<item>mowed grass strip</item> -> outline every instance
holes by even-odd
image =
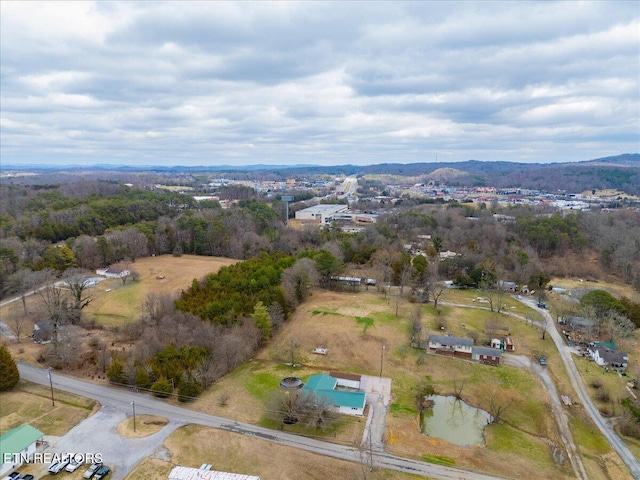
[[[51,391],[45,387],[21,381],[18,387],[12,391],[0,393],[0,434],[23,424],[29,424],[40,430],[47,435],[61,436],[82,420],[91,414],[98,404],[92,400],[56,390],[54,390],[54,398],[55,406],[51,405]]]

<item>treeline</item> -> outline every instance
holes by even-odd
[[[220,270],[199,282],[195,280],[192,286],[175,300],[165,296],[149,295],[143,304],[143,313],[139,321],[127,325],[122,332],[125,339],[137,340],[134,349],[128,352],[111,351],[112,360],[105,375],[112,381],[151,390],[157,397],[169,396],[176,388],[179,400],[187,400],[196,396],[214,381],[245,361],[257,348],[269,342],[298,304],[307,298],[320,279],[318,267],[330,276],[341,267],[340,263],[327,252],[313,252],[314,261],[307,256],[312,252],[307,252],[296,260],[292,256],[263,254],[257,257]]]
[[[282,273],[294,264],[295,260],[292,256],[263,254],[258,257],[233,265],[221,268],[217,273],[209,275],[199,282],[195,278],[190,288],[183,293],[176,303],[177,309],[192,313],[203,319],[220,324],[233,324],[238,317],[245,317],[251,314],[257,302],[262,302],[266,305],[270,305],[277,301],[285,310],[286,306],[284,294],[280,285]]]
[[[63,241],[71,237],[102,235],[109,229],[125,225],[132,225],[146,221],[153,221],[162,216],[175,216],[181,210],[195,207],[196,202],[192,197],[164,190],[137,190],[122,186],[115,192],[105,195],[92,193],[85,197],[75,197],[64,195],[60,189],[34,189],[35,195],[29,195],[30,191],[11,186],[3,188],[3,203],[0,224],[4,238],[14,236],[24,241],[28,239],[51,242]]]

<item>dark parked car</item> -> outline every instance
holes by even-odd
[[[18,480],[20,476],[20,473],[18,472],[12,472],[12,473],[8,475],[7,479],[10,480]]]
[[[539,364],[542,366],[546,366],[547,365],[547,361],[545,357],[544,356],[540,356],[538,360],[539,360]]]
[[[23,480],[34,480],[34,476],[30,474],[28,474],[24,476],[20,479]]]
[[[93,478],[98,480],[103,478],[110,473],[110,468],[107,466],[101,466],[96,472]]]
[[[543,302],[539,302],[537,305],[538,308],[545,309],[547,308],[546,304]]]

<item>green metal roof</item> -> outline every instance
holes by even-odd
[[[616,350],[616,347],[614,343],[612,342],[594,342],[594,345],[597,347],[603,347],[608,348],[612,350]]]
[[[44,436],[44,433],[28,424],[24,424],[11,430],[0,436],[0,459],[4,459],[4,454],[12,454],[20,452],[33,443]]]
[[[302,389],[311,391],[318,390],[332,390],[335,388],[337,381],[336,379],[326,374],[322,373],[320,374],[312,375],[305,384]]]
[[[330,404],[344,407],[357,408],[364,408],[366,397],[365,392],[356,392],[340,390],[334,390],[337,380],[326,374],[317,374],[310,377],[302,389],[315,395],[318,399],[322,399]]]

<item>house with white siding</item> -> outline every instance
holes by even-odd
[[[38,451],[39,443],[42,440],[44,433],[28,424],[24,424],[9,431],[0,436],[0,461],[2,462],[0,466],[0,477],[19,467],[23,464],[32,460],[34,454]]]
[[[365,392],[359,391],[353,391],[338,389],[338,379],[326,374],[322,373],[311,376],[301,390],[301,391],[314,396],[319,402],[323,402],[334,409],[337,412],[343,414],[361,416],[364,412],[366,397]],[[345,383],[351,384],[355,381],[342,378],[341,383],[346,386]]]
[[[428,341],[428,346],[429,350],[442,355],[458,356],[470,358],[472,357],[472,349],[474,341],[470,338],[463,338],[446,335],[447,336],[437,335],[430,335]]]

